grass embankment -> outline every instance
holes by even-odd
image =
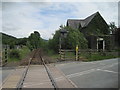
[[[95,61],[107,59],[117,58],[118,56],[110,54],[108,55],[103,54],[105,53],[101,54],[103,53],[90,53],[92,54],[86,53],[88,54],[83,53],[81,54],[79,55],[81,56],[79,56],[82,61],[86,61],[87,62],[91,61]]]
[[[24,58],[25,58],[25,56],[31,51],[28,49],[29,48],[25,46],[20,49],[15,49],[9,50],[8,57],[8,62],[17,62]]]
[[[95,61],[107,59],[118,58],[118,54],[117,56],[114,52],[103,53],[105,52],[90,52],[92,53],[86,52],[81,52],[79,55],[79,60],[82,61],[88,62],[91,61]],[[65,55],[65,59],[68,58],[73,59],[71,58],[75,59],[75,52],[66,52]],[[56,53],[52,54],[52,52],[49,56],[54,59],[56,59],[60,58],[60,55],[58,54],[54,54]],[[117,52],[116,51],[116,53],[117,53]]]
[[[50,56],[52,58],[59,58],[61,56],[57,53],[53,52],[49,52],[47,53],[49,57]],[[66,57],[75,57],[75,54],[72,52],[66,52],[64,53]]]

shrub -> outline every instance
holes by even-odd
[[[19,51],[15,50],[12,50],[9,55],[10,58],[13,58],[20,59],[20,55]]]

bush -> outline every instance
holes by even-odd
[[[10,58],[13,58],[20,59],[20,55],[19,51],[15,50],[12,50],[9,55]]]
[[[70,27],[63,27],[61,28],[60,26],[60,29],[56,31],[54,35],[53,34],[53,39],[51,39],[48,41],[48,45],[49,49],[51,49],[55,51],[55,52],[59,52],[59,47],[60,49],[59,45],[60,47],[59,43],[60,44],[59,40],[60,42],[60,36],[61,38],[61,48],[64,49],[75,49],[77,44],[79,48],[84,49],[88,48],[88,44],[87,46],[88,42],[83,33],[81,33],[78,29],[74,29]],[[60,30],[64,29],[68,32],[66,37],[65,37],[62,35],[61,37]]]

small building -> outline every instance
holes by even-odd
[[[110,32],[108,24],[106,22],[100,14],[101,13],[97,12],[88,17],[84,19],[68,19],[67,22],[66,26],[68,26],[72,28],[77,29],[82,33],[83,33],[85,37],[88,41],[88,48],[91,49],[101,49],[103,50],[108,49],[112,49],[114,45],[114,35],[110,35]]]

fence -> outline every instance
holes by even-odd
[[[2,56],[1,60],[2,58],[1,62],[1,66],[3,66],[7,64],[8,60],[8,54],[9,46],[7,45],[3,45],[2,52],[1,50]]]
[[[80,60],[86,59],[81,56],[85,56],[87,59],[87,57],[91,57],[93,55],[100,54],[98,55],[104,56],[115,55],[113,56],[118,57],[119,56],[119,52],[118,52],[114,50],[110,51],[106,50],[102,51],[104,50],[100,50],[94,49],[95,50],[91,49],[80,49],[79,48],[78,53],[77,57],[78,55],[77,59],[76,58],[76,50],[64,50],[62,49],[60,53],[60,60],[77,60],[79,61]]]
[[[64,50],[62,49],[60,53],[60,60],[76,60],[76,51],[74,50]],[[78,52],[78,54],[79,54],[79,53]]]

